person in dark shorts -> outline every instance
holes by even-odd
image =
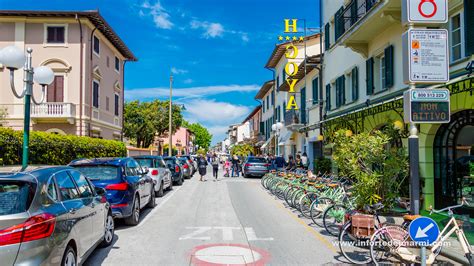
[[[215,153],[211,159],[211,163],[213,170],[213,177],[214,177],[216,181],[218,177],[219,161],[219,160],[216,154]]]

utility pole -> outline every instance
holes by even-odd
[[[173,156],[172,151],[172,87],[173,77],[171,73],[170,76],[170,89],[169,108],[169,150],[168,152],[169,156]]]

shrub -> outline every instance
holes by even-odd
[[[321,173],[331,173],[332,171],[332,163],[331,159],[323,157],[319,158],[314,160],[314,172],[316,173],[320,172]]]
[[[29,164],[65,165],[75,159],[82,158],[109,157],[121,157],[126,156],[126,148],[124,143],[117,141],[75,136],[71,135],[59,135],[50,133],[35,131],[30,132],[29,159]],[[23,131],[17,131],[7,128],[0,128],[0,157],[5,165],[21,164],[23,135]]]

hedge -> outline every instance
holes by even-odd
[[[30,136],[30,143],[29,164],[35,164],[58,165],[66,165],[75,159],[82,158],[111,157],[124,157],[127,153],[126,147],[124,143],[117,141],[70,135],[61,135],[50,133],[35,131],[31,131]],[[9,165],[21,164],[23,135],[23,131],[15,131],[9,128],[0,128],[0,164]]]

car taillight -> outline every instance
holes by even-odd
[[[252,165],[248,163],[244,165],[246,166],[244,167],[248,167],[247,168],[251,166]]]
[[[266,166],[264,167],[268,167],[272,166],[268,163],[264,165]]]
[[[159,173],[160,172],[156,169],[155,169],[151,171],[151,175],[158,175]]]
[[[178,165],[176,165],[175,168],[175,172],[180,172],[180,169]]]
[[[192,160],[188,160],[188,163],[192,164],[193,163]]]
[[[111,184],[107,185],[105,189],[108,190],[124,191],[128,189],[128,184],[124,182],[123,183]]]
[[[54,231],[56,219],[54,215],[48,213],[44,213],[28,218],[24,223],[16,225],[0,230],[0,246],[15,244],[36,240],[44,238],[50,237]]]
[[[184,169],[188,169],[190,167],[186,164],[184,164],[183,167]]]

